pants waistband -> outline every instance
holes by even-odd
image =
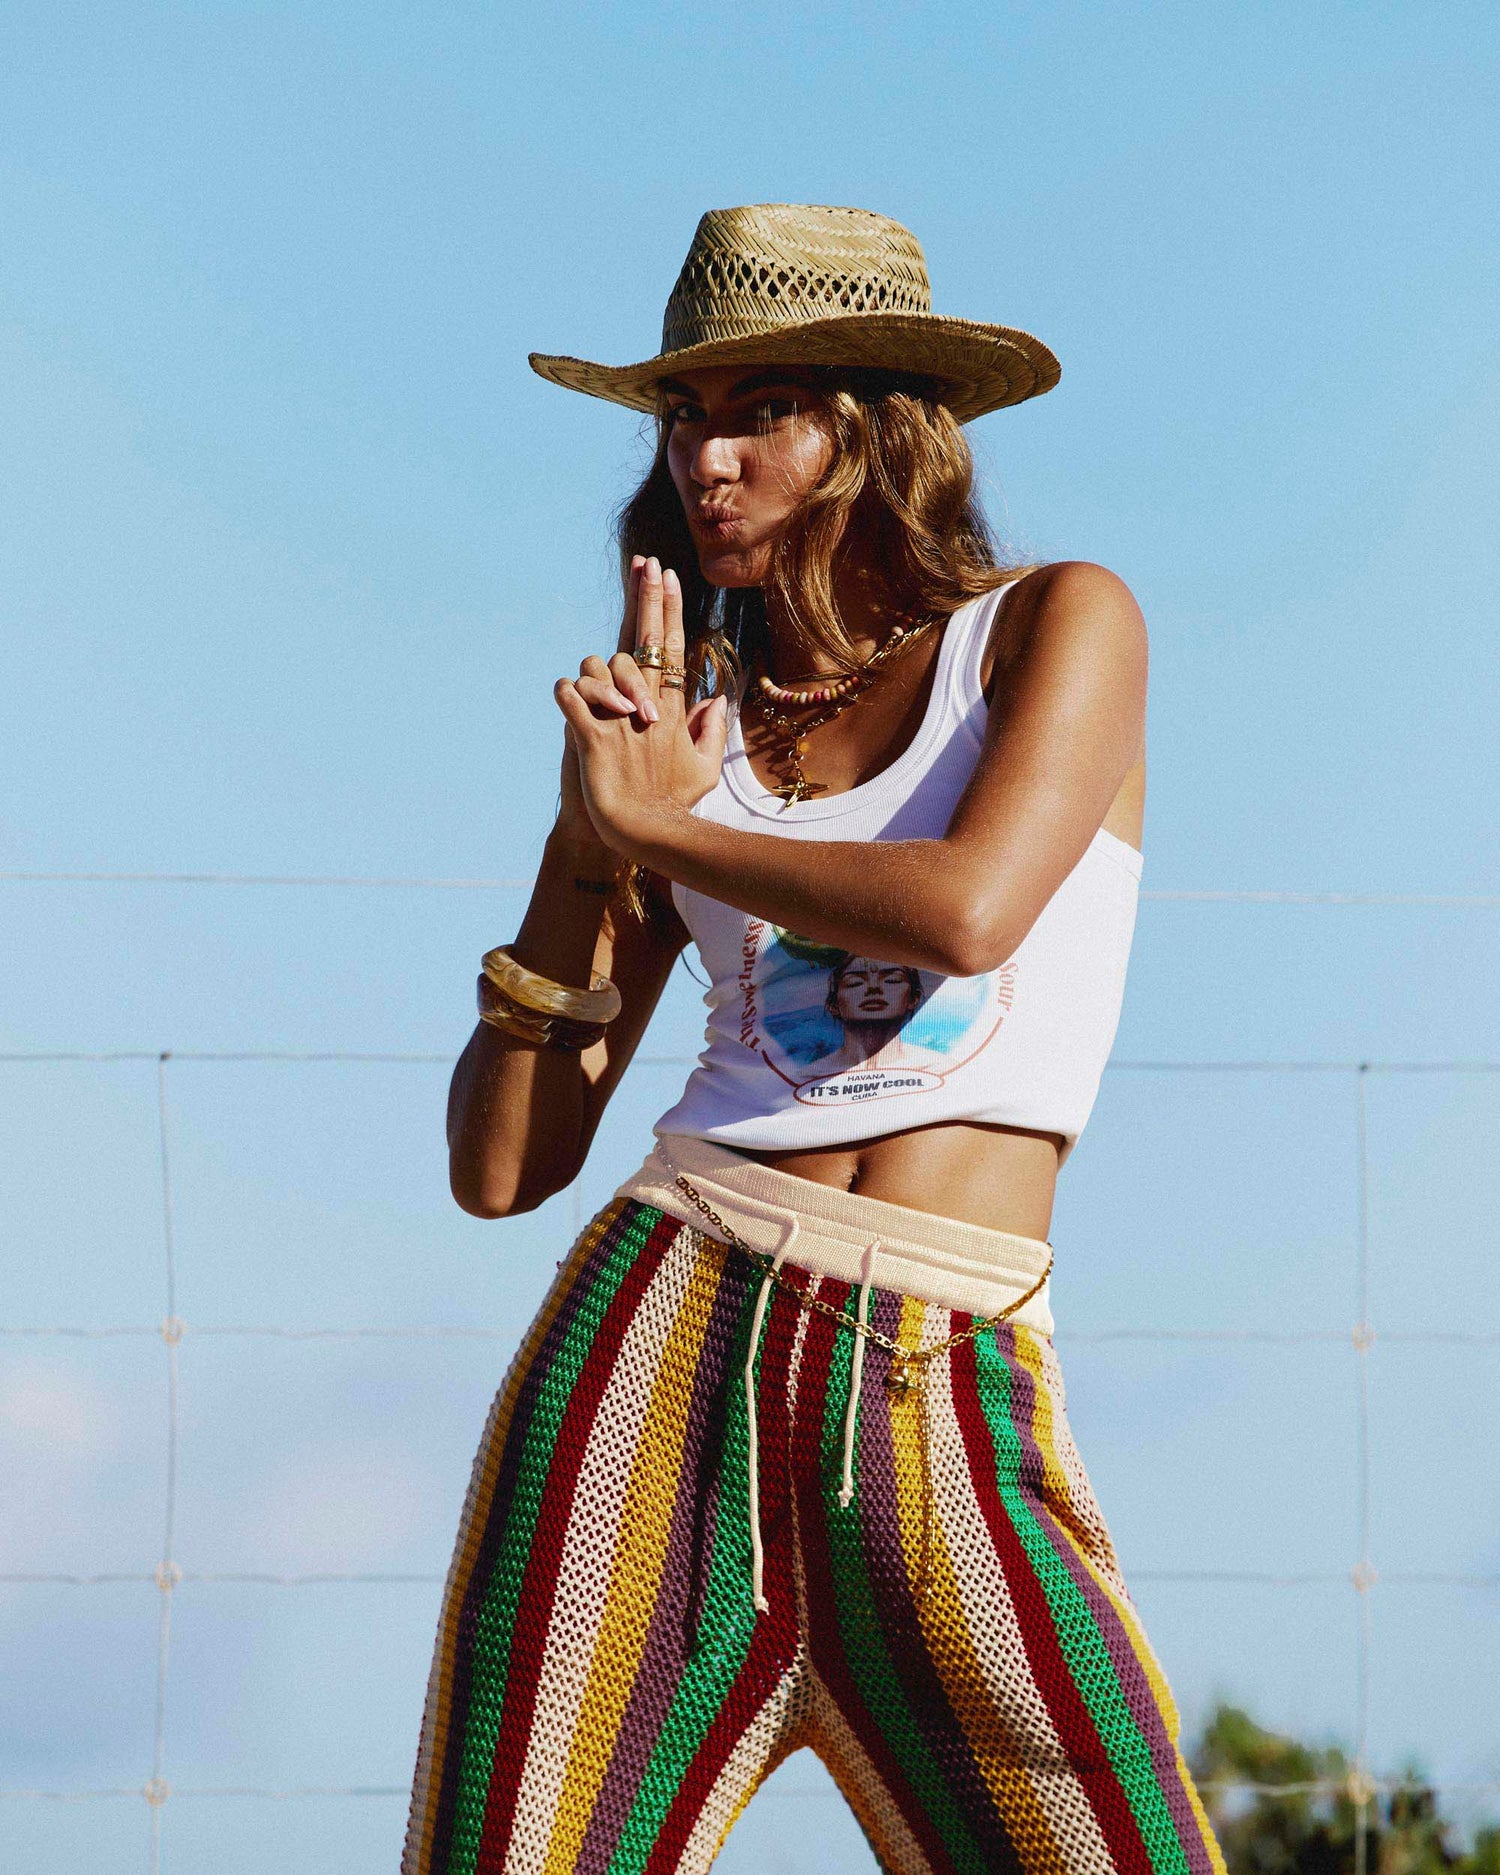
[[[713,1226],[674,1181],[683,1172],[708,1204],[755,1250],[772,1257],[787,1251],[793,1265],[855,1285],[866,1279],[879,1288],[978,1316],[996,1315],[1037,1282],[1046,1269],[1051,1252],[1048,1242],[932,1214],[818,1183],[766,1165],[714,1142],[686,1135],[662,1135],[638,1172],[621,1184],[615,1196],[636,1198],[713,1235]],[[1053,1334],[1048,1282],[1010,1319],[1045,1335]],[[795,1224],[795,1247],[788,1245]]]

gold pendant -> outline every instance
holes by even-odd
[[[918,1383],[911,1373],[909,1360],[904,1359],[893,1362],[885,1378],[886,1389],[895,1397],[900,1398],[913,1391]]]

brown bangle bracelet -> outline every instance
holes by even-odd
[[[538,1045],[574,1052],[588,1048],[603,1035],[606,1025],[602,1022],[586,1022],[559,1016],[542,1014],[517,1003],[498,988],[488,976],[482,973],[475,981],[479,1020],[517,1038]]]

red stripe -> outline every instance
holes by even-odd
[[[561,1420],[518,1602],[503,1705],[475,1875],[500,1875],[509,1845],[571,1508],[595,1415],[635,1312],[668,1247],[683,1228],[679,1220],[664,1215],[638,1253],[603,1315]]]
[[[866,1705],[845,1656],[826,1520],[830,1513],[822,1495],[828,1487],[821,1476],[821,1437],[835,1336],[815,1323],[805,1348],[799,1376],[798,1433],[795,1467],[799,1486],[799,1522],[807,1581],[811,1653],[817,1670],[832,1694],[838,1709],[907,1825],[937,1871],[955,1868],[946,1845]],[[854,1292],[852,1286],[830,1279],[818,1293],[835,1307],[846,1309]]]
[[[757,1614],[745,1659],[684,1775],[644,1868],[643,1875],[675,1875],[691,1834],[735,1746],[796,1661],[799,1642],[792,1523],[788,1491],[787,1454],[791,1433],[788,1378],[793,1337],[800,1311],[791,1300],[773,1289],[764,1327],[757,1401],[761,1524],[765,1546],[764,1585],[770,1610]],[[739,1514],[720,1497],[719,1516]]]
[[[964,1439],[972,1483],[1009,1587],[1033,1676],[1061,1741],[1095,1813],[1119,1875],[1152,1875],[1152,1861],[1125,1793],[1110,1764],[1106,1748],[1064,1657],[1045,1593],[999,1494],[994,1444],[980,1399],[976,1347],[972,1341],[956,1345],[951,1355],[954,1404]],[[953,1330],[968,1322],[955,1311]]]

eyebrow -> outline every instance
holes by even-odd
[[[805,380],[788,376],[784,369],[772,368],[753,373],[736,383],[729,392],[730,398],[737,398],[753,391],[775,385],[785,385],[803,389],[810,388]],[[697,396],[691,387],[679,380],[665,378],[657,382],[661,392],[691,397]]]

